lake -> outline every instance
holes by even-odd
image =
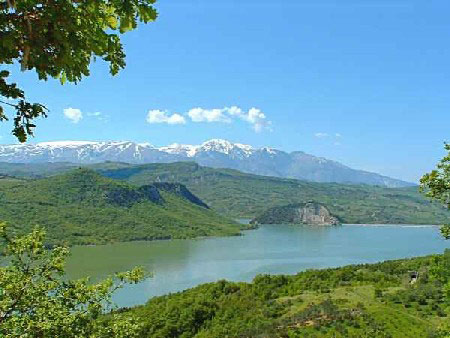
[[[115,272],[128,270],[137,265],[142,266],[147,270],[152,272],[154,276],[137,285],[128,286],[116,293],[114,300],[120,306],[130,306],[144,303],[151,297],[179,291],[204,283],[225,279],[233,281],[250,281],[258,274],[264,273],[275,274],[294,274],[305,269],[316,268],[334,267],[358,263],[371,263],[385,260],[439,253],[450,247],[450,242],[441,239],[438,226],[394,225],[344,225],[336,227],[320,227],[281,225],[264,225],[255,230],[244,231],[243,236],[186,240],[120,243],[110,245],[74,247],[67,268],[70,279],[90,275],[95,281]]]

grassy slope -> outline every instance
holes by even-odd
[[[429,279],[428,272],[431,266],[436,266],[436,262],[446,260],[450,263],[450,251],[444,255],[400,260],[368,265],[358,265],[332,269],[304,271],[294,276],[257,276],[252,283],[233,283],[224,281],[202,285],[183,292],[152,299],[145,305],[124,312],[125,316],[135,316],[143,324],[142,337],[326,337],[441,337],[436,333],[440,327],[449,322],[450,304],[442,295],[442,285]],[[419,281],[412,286],[409,282],[409,274],[410,270],[421,271]],[[379,295],[374,291],[379,289]]]
[[[49,178],[28,181],[10,180],[0,180],[0,218],[21,231],[26,231],[36,224],[47,228],[49,243],[66,241],[70,244],[93,244],[114,241],[146,240],[174,238],[190,238],[199,236],[222,235],[233,235],[239,232],[240,226],[208,209],[194,204],[179,196],[161,191],[163,202],[157,203],[145,199],[126,201],[139,189],[126,183],[109,179],[87,170],[77,170],[70,173]],[[117,199],[117,203],[106,196],[112,195]]]
[[[96,169],[102,174],[112,178],[122,179],[134,184],[146,184],[156,180],[183,183],[193,192],[219,213],[234,217],[254,217],[270,207],[302,202],[309,200],[314,200],[327,206],[332,213],[338,217],[345,223],[381,223],[442,224],[449,220],[450,213],[438,204],[433,204],[424,198],[418,191],[416,187],[395,189],[363,185],[347,185],[328,183],[315,183],[290,179],[284,179],[246,174],[230,169],[214,169],[200,166],[194,163],[153,164],[115,168],[110,163],[108,169],[103,169],[99,164]]]

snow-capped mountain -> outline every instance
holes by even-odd
[[[350,168],[340,163],[311,155],[298,151],[289,153],[271,148],[255,148],[251,146],[218,139],[213,139],[198,145],[188,145],[174,144],[163,147],[155,147],[148,143],[136,143],[128,141],[95,142],[89,141],[73,141],[47,142],[34,144],[0,145],[0,162],[23,163],[68,162],[84,164],[97,163],[107,161],[134,163],[158,163],[182,161],[194,161],[202,165],[217,168],[228,168],[240,170],[244,172],[262,175],[301,179],[319,182],[360,183],[393,187],[399,187],[413,185],[410,183],[373,173]]]

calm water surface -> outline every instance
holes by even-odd
[[[137,265],[141,266],[154,273],[153,277],[137,285],[129,286],[119,291],[115,296],[116,303],[120,306],[129,306],[145,303],[150,297],[178,291],[204,283],[225,279],[235,281],[251,281],[255,275],[263,273],[278,274],[293,274],[309,268],[333,267],[357,263],[368,263],[392,259],[440,253],[450,246],[449,241],[442,240],[437,226],[381,225],[345,225],[337,227],[318,227],[279,225],[265,225],[256,230],[244,231],[243,236],[189,240],[178,240],[151,242],[120,243],[111,245],[73,248],[68,264],[68,277],[75,278],[89,275],[98,280],[115,272],[127,270]]]

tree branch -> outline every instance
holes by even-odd
[[[16,108],[17,106],[18,105],[13,104],[0,100],[0,103],[2,103]]]

